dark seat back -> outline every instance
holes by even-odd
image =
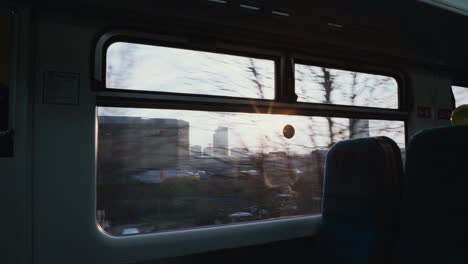
[[[468,126],[456,126],[439,128],[425,130],[415,135],[409,142],[406,161],[406,179],[403,183],[402,188],[401,232],[398,253],[394,263],[468,263]]]
[[[390,262],[398,232],[399,210],[400,195],[399,186],[403,171],[400,150],[394,141],[386,137],[376,137],[342,141],[334,145],[327,154],[324,184],[324,190],[321,231],[319,237],[319,244],[323,263],[357,263],[361,264],[372,263],[381,264]]]

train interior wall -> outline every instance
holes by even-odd
[[[137,242],[133,248],[122,248],[102,245],[97,241],[89,241],[95,232],[94,198],[95,194],[95,95],[92,89],[92,56],[96,38],[102,31],[116,26],[115,20],[74,11],[67,14],[61,10],[59,16],[54,9],[33,10],[26,8],[18,10],[18,46],[15,90],[12,105],[15,135],[15,152],[13,158],[0,158],[3,180],[1,198],[4,202],[2,222],[3,238],[7,243],[6,263],[36,263],[40,264],[67,263],[135,263],[139,261],[148,261],[167,249],[146,247],[144,251],[137,248],[146,242]],[[409,108],[410,115],[407,124],[408,137],[425,128],[449,125],[448,120],[439,120],[435,112],[430,119],[417,118],[417,106],[430,106],[435,109],[452,107],[451,91],[452,77],[447,71],[434,67],[425,67],[418,63],[391,63],[403,70],[407,78],[406,88],[410,99]],[[305,237],[284,241],[270,242],[263,245],[250,245],[246,242],[245,247],[179,257],[168,258],[159,263],[197,263],[216,262],[237,263],[249,258],[260,262],[281,263],[289,261],[299,263],[305,262],[312,258],[315,246],[314,237]],[[52,71],[75,73],[79,75],[78,104],[48,104],[45,96],[45,75]],[[133,23],[134,28],[146,22]],[[357,45],[363,40],[350,40]],[[262,26],[256,25],[254,30],[262,30]],[[266,25],[264,31],[270,31],[271,27]],[[398,53],[398,48],[390,52]],[[188,252],[197,253],[196,249]]]

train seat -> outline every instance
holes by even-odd
[[[361,264],[370,263],[389,263],[392,256],[398,230],[400,193],[399,186],[403,171],[400,150],[394,141],[386,137],[373,137],[367,138],[347,140],[335,144],[330,150],[327,156],[325,173],[322,216],[322,223],[319,238],[320,253],[323,259],[323,263],[357,263]]]
[[[467,159],[468,143],[468,126],[464,125],[423,130],[417,134],[410,140],[407,151],[406,168],[406,179],[402,184],[402,194],[401,231],[397,257],[395,263],[468,263],[468,173]]]

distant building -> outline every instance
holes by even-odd
[[[369,120],[357,119],[350,119],[349,121],[350,133],[350,137],[351,139],[358,138],[369,137]]]
[[[203,156],[212,157],[213,155],[213,147],[205,147],[203,151]]]
[[[216,157],[225,157],[229,156],[229,151],[228,132],[228,128],[226,127],[218,127],[215,132],[213,136],[213,155]]]
[[[249,156],[249,149],[247,148],[231,148],[230,153],[231,151],[231,157],[238,158],[244,158]]]
[[[195,157],[201,157],[203,153],[202,148],[202,147],[198,145],[194,145],[190,147],[190,156]]]
[[[186,159],[189,154],[189,123],[185,121],[174,119],[145,118],[124,116],[98,116],[98,176],[105,177],[109,175],[126,175],[134,172],[147,170],[173,168],[178,166],[179,162]]]

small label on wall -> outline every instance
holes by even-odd
[[[452,111],[449,109],[439,109],[438,112],[438,119],[441,120],[449,120],[451,119],[451,115]]]
[[[79,97],[80,75],[77,73],[57,72],[53,71],[49,71],[45,73],[44,88],[44,104],[56,104],[75,105],[79,105]]]
[[[432,118],[432,108],[428,106],[418,106],[417,109],[417,117],[419,118],[428,119]]]

